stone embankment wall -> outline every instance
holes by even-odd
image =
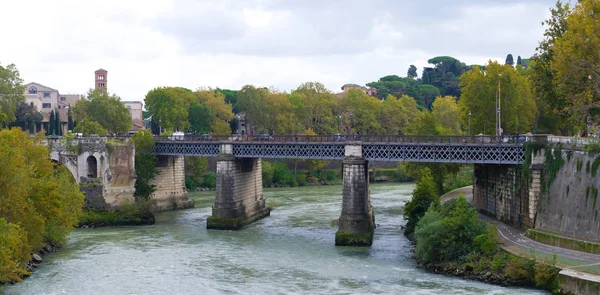
[[[151,196],[151,198],[157,201],[157,210],[159,211],[189,208],[194,206],[193,200],[189,200],[185,185],[184,156],[159,156],[157,163],[158,174],[151,183],[156,186],[156,190]]]
[[[579,151],[555,151],[546,160],[547,171],[544,175],[546,182],[552,181],[548,184],[542,185],[542,192],[540,196],[538,214],[535,225],[536,229],[548,231],[572,238],[600,242],[600,219],[598,215],[600,204],[597,199],[600,186],[600,155],[594,155]],[[551,180],[552,174],[548,173],[548,169],[557,169],[556,177]],[[562,160],[557,161],[555,154],[560,154]]]
[[[519,227],[532,227],[535,214],[530,214],[529,193],[528,181],[524,181],[523,169],[522,165],[475,164],[475,181],[473,187],[473,203],[479,212],[489,215],[494,216],[499,220],[512,224]]]
[[[134,201],[133,195],[135,191],[135,168],[134,164],[135,156],[135,149],[132,141],[111,145],[111,149],[108,153],[108,159],[103,155],[99,155],[99,166],[104,167],[101,177],[103,178],[104,190],[103,194],[106,204],[112,207],[117,207],[126,201],[130,202]]]

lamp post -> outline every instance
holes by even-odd
[[[471,132],[470,128],[471,124],[471,111],[469,111],[468,116],[469,114],[468,129],[468,133],[469,137],[471,136]]]
[[[497,118],[496,135],[498,136],[502,135],[501,128],[501,82],[500,78],[502,77],[502,73],[499,73],[498,76],[500,77],[498,81],[497,103]]]

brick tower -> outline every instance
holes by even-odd
[[[95,74],[95,89],[98,90],[102,90],[107,91],[107,71],[101,68],[94,72]]]

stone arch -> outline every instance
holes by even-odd
[[[72,181],[75,183],[77,182],[77,178],[75,173],[72,167],[70,167],[64,163],[59,161],[60,160],[51,159],[51,160],[55,165],[56,168],[54,169],[59,169],[59,167],[65,167],[68,172],[69,170],[69,173],[71,176]]]
[[[86,162],[87,169],[87,173],[86,177],[91,178],[97,178],[98,176],[98,163],[96,157],[95,157],[92,155],[91,155],[87,157]]]

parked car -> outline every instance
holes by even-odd
[[[259,134],[261,135],[254,136],[253,139],[255,141],[271,141],[275,139],[270,135],[268,134]]]
[[[344,135],[340,134],[337,134],[333,135],[331,139],[333,140],[331,141],[345,141],[346,139],[346,137]]]
[[[172,135],[168,137],[169,140],[176,141],[184,140],[185,134],[183,132],[177,131],[172,134]]]
[[[199,140],[205,141],[209,141],[212,140],[212,136],[209,134],[203,134],[199,136]]]

